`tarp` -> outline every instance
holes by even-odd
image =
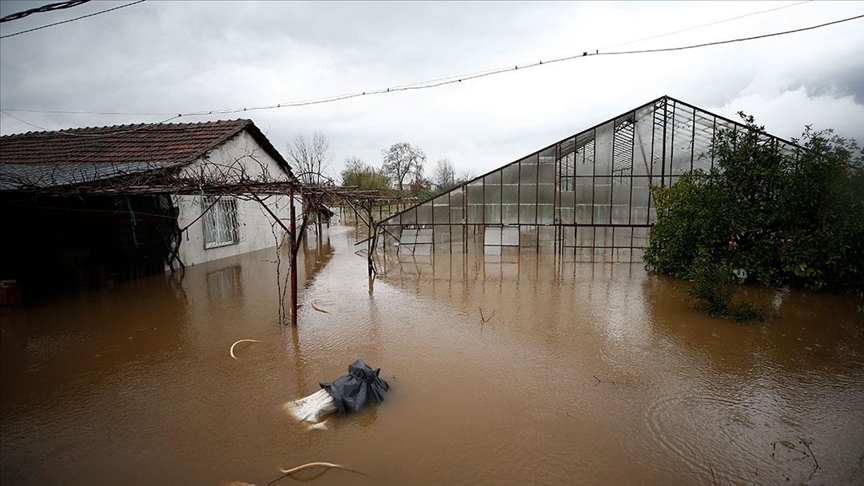
[[[380,368],[374,370],[359,358],[349,366],[349,373],[341,376],[332,382],[319,384],[331,395],[336,403],[339,416],[359,411],[369,405],[382,402],[390,385],[384,380],[379,378]]]

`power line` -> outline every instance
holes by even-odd
[[[495,69],[468,74],[435,79],[411,84],[308,100],[253,107],[220,109],[176,114],[164,113],[141,113],[137,115],[156,116],[172,116],[167,121],[178,118],[209,115],[233,114],[245,112],[305,106],[329,103],[366,96],[385,94],[403,91],[430,89],[463,82],[513,71],[522,70],[545,65],[589,57],[619,55],[635,55],[695,49],[726,44],[749,41],[803,32],[864,18],[864,14],[807,27],[747,37],[690,45],[663,48],[623,51],[601,52],[596,49],[594,53],[586,52],[527,64]],[[23,122],[20,118],[15,117],[7,111],[27,112],[64,113],[60,111],[16,110],[7,109],[3,112]],[[95,112],[64,112],[78,114],[108,114]],[[131,113],[114,112],[113,114],[131,115]],[[26,122],[30,126],[36,126]]]
[[[11,14],[0,18],[0,23],[21,19],[35,13],[40,13],[47,12],[75,7],[90,1],[91,0],[73,0],[71,1],[49,4],[36,8]]]
[[[663,37],[690,31],[706,27],[720,24],[749,17],[793,7],[812,2],[814,0],[805,0],[799,2],[769,9],[749,13],[738,16],[698,25],[674,31],[651,36],[621,43],[599,48],[602,50],[614,48]]]
[[[16,120],[32,127],[46,131],[49,131],[49,129],[34,124],[29,122],[9,113],[5,110],[0,110],[0,113],[4,114]]]
[[[138,124],[133,128],[118,130],[110,132],[101,132],[97,134],[77,133],[61,130],[53,130],[37,125],[11,114],[6,110],[0,109],[0,113],[1,113],[30,126],[45,131],[53,131],[59,134],[70,136],[86,138],[101,138],[111,136],[118,134],[133,132],[140,130],[147,127],[147,124]],[[155,123],[159,124],[166,123],[180,117],[180,115],[173,115],[168,118]]]
[[[11,37],[35,31],[54,26],[59,25],[94,16],[120,9],[144,2],[146,0],[138,0],[133,2],[108,9],[70,19],[45,25],[38,27],[10,34],[0,36],[0,39]]]
[[[750,13],[713,22],[698,25],[674,31],[643,38],[601,48],[603,50],[667,36],[698,29],[704,27],[741,19],[812,2],[812,0],[805,0],[800,2],[783,6]],[[6,111],[52,114],[62,114],[79,115],[83,114],[92,115],[121,116],[172,116],[176,113],[156,112],[105,112],[83,111],[49,110],[41,110],[11,109],[7,108]],[[415,86],[420,86],[441,81],[456,79],[473,79],[473,76],[483,74],[492,74],[497,72],[501,69],[490,69],[492,70],[479,71],[455,76],[451,76],[393,87],[389,91],[398,90]]]
[[[686,50],[754,40],[803,32],[863,18],[863,14],[856,16],[807,27],[755,36],[682,46],[652,49],[624,51],[600,52],[590,53],[586,51],[582,53],[524,65],[490,70],[463,76],[457,76],[407,85],[348,94],[310,100],[255,107],[212,110],[178,114],[178,117],[198,116],[214,114],[229,114],[253,111],[293,107],[297,107],[335,102],[365,96],[391,93],[402,91],[429,89],[518,70],[588,57],[615,55],[633,55]]]

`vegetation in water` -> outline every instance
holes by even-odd
[[[715,162],[710,171],[696,170],[684,176],[673,186],[652,188],[658,215],[645,256],[647,269],[694,281],[689,292],[698,309],[713,315],[745,320],[763,320],[765,313],[752,304],[735,299],[741,284],[752,283],[764,286],[789,286],[809,289],[864,293],[864,160],[855,142],[835,135],[830,131],[813,131],[808,125],[794,152],[784,147],[755,124],[753,117],[739,113],[746,127],[718,130],[709,154]]]

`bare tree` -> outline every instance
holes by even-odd
[[[425,154],[421,148],[412,146],[408,143],[403,142],[392,145],[389,150],[383,151],[383,164],[382,168],[383,172],[391,177],[397,185],[399,190],[403,190],[403,185],[406,177],[410,175],[415,182],[422,180],[423,170],[426,158]]]
[[[470,170],[466,170],[461,173],[455,180],[454,187],[461,185],[476,178],[476,174]]]
[[[320,184],[329,179],[322,174],[329,168],[332,157],[328,138],[320,131],[315,131],[310,138],[300,133],[296,134],[292,144],[286,144],[287,158],[291,168],[300,181],[309,184]]]
[[[455,171],[452,163],[447,158],[443,158],[438,161],[434,172],[432,178],[433,183],[437,186],[439,190],[444,191],[450,190],[451,188],[455,187]]]

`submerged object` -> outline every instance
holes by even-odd
[[[317,424],[327,415],[337,411],[339,416],[362,410],[368,406],[382,402],[389,388],[389,384],[379,377],[380,368],[374,369],[359,359],[348,367],[348,374],[342,375],[332,382],[320,383],[322,389],[306,397],[286,403],[284,408],[299,421]]]

